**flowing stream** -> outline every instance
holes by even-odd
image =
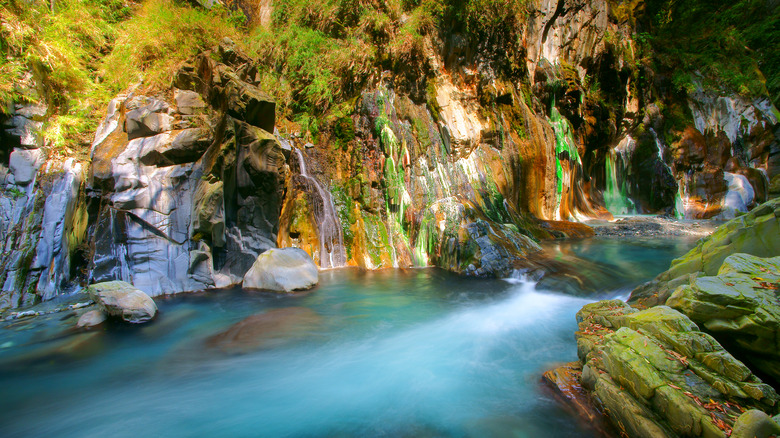
[[[289,297],[233,290],[182,295],[158,300],[160,316],[149,325],[134,327],[114,325],[93,334],[61,336],[76,321],[65,312],[19,321],[0,323],[0,436],[115,437],[129,436],[407,437],[585,437],[597,435],[561,408],[539,381],[542,372],[556,363],[576,360],[575,313],[588,301],[625,295],[632,287],[664,270],[672,259],[690,248],[692,241],[593,239],[549,245],[560,261],[603,278],[600,291],[568,294],[521,279],[491,280],[464,279],[437,269],[365,271],[346,269],[322,271],[320,285],[311,293]],[[254,352],[233,355],[213,347],[208,339],[250,315],[275,312],[306,317],[287,326],[279,319],[274,327],[256,335],[263,339]]]

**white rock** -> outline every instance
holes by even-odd
[[[149,321],[156,315],[157,309],[156,305],[152,299],[145,293],[137,289],[131,284],[121,281],[111,281],[94,284],[88,287],[88,292],[90,296],[97,304],[101,310],[109,316],[118,317],[130,323],[141,323]]]
[[[307,252],[297,248],[285,248],[281,249],[270,249],[259,255],[256,261],[243,278],[243,287],[247,289],[258,289],[282,292],[290,292],[294,290],[303,290],[311,288],[318,283],[318,272],[317,267]]]

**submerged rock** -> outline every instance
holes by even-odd
[[[79,333],[42,343],[31,351],[0,361],[0,370],[7,372],[29,372],[41,368],[55,368],[61,365],[93,357],[103,352],[106,346],[103,334],[99,330],[83,333]]]
[[[321,317],[316,313],[308,308],[296,307],[291,307],[272,310],[250,316],[232,326],[226,330],[207,339],[206,344],[211,348],[218,349],[226,353],[237,354],[246,353],[265,348],[271,348],[296,339],[300,339],[311,333],[321,321]]]
[[[295,290],[302,290],[309,289],[318,283],[318,270],[308,253],[298,248],[284,248],[282,249],[271,249],[259,255],[255,262],[243,278],[243,288],[248,289],[257,289],[281,292],[291,292]]]
[[[142,323],[151,320],[156,314],[157,308],[153,300],[145,293],[137,289],[131,284],[121,281],[112,281],[94,284],[88,287],[88,292],[90,296],[98,305],[103,312],[109,316],[117,317],[127,322],[134,323]]]
[[[77,323],[77,328],[91,328],[99,325],[103,323],[106,319],[106,314],[99,310],[92,310],[82,314]]]

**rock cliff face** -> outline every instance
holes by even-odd
[[[0,271],[5,307],[49,298],[76,283],[123,280],[152,295],[238,284],[261,252],[274,247],[297,247],[307,251],[321,268],[349,265],[370,268],[434,265],[469,275],[501,275],[527,264],[542,239],[589,235],[589,230],[565,222],[630,213],[663,213],[692,218],[729,218],[767,199],[777,186],[780,126],[770,100],[745,98],[703,88],[681,94],[668,87],[669,79],[654,71],[632,23],[616,10],[642,7],[640,1],[617,5],[610,1],[535,0],[512,32],[477,36],[456,28],[426,34],[419,63],[377,72],[338,115],[323,115],[320,132],[315,136],[286,121],[275,130],[275,103],[259,87],[258,66],[228,42],[196,57],[176,73],[170,91],[149,97],[130,89],[113,100],[90,148],[90,162],[45,160],[35,129],[46,118],[46,108],[20,105],[6,122],[14,148],[3,147],[1,240]],[[267,22],[273,3],[249,1],[253,21]]]
[[[238,283],[260,253],[275,246],[286,165],[282,148],[272,134],[274,122],[274,102],[254,85],[255,72],[251,61],[226,42],[213,51],[201,54],[192,63],[182,67],[175,79],[172,99],[129,94],[115,99],[92,147],[92,166],[90,176],[91,212],[94,216],[90,230],[90,243],[93,254],[90,281],[124,280],[151,295],[155,295],[227,286]]]
[[[6,163],[0,166],[0,182],[3,188],[0,197],[0,309],[31,304],[41,299],[49,299],[71,286],[70,281],[83,265],[77,250],[83,242],[87,225],[87,215],[84,191],[87,166],[73,159],[47,158],[38,132],[47,112],[47,108],[36,105],[17,105],[2,138],[5,147],[10,149]]]

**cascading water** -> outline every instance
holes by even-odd
[[[632,200],[628,198],[625,182],[625,167],[635,146],[635,142],[630,136],[626,136],[607,156],[606,165],[606,185],[604,194],[605,206],[610,213],[621,215],[630,214],[635,211],[635,206]]]
[[[320,258],[320,268],[329,268],[342,267],[346,265],[346,254],[341,226],[330,191],[325,189],[319,181],[308,173],[304,157],[300,149],[294,148],[298,161],[300,175],[311,189],[310,192],[319,198],[319,202],[313,202],[312,207],[318,229]]]
[[[561,206],[565,182],[568,184],[571,180],[571,168],[563,166],[561,159],[565,158],[569,160],[573,160],[578,166],[581,165],[580,159],[568,120],[561,115],[557,108],[553,104],[551,112],[550,122],[554,130],[556,141],[555,149],[557,185],[556,189],[557,197],[557,205],[554,219],[558,220],[563,219],[561,211]]]

